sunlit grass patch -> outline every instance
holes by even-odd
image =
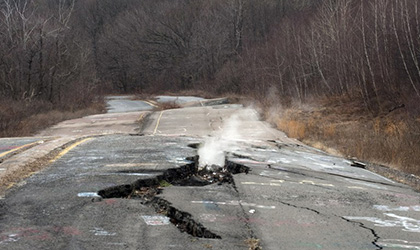
[[[303,107],[296,106],[283,109],[275,115],[275,120],[272,113],[270,115],[278,129],[282,130],[291,137],[295,138],[327,152],[344,156],[350,158],[355,158],[389,166],[403,171],[409,173],[420,175],[420,133],[420,123],[418,118],[413,118],[405,114],[403,110],[375,117],[359,108],[354,103],[342,101],[340,105],[335,99],[322,103],[313,103],[310,109]]]

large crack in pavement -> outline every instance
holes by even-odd
[[[370,231],[374,237],[374,239],[371,243],[378,249],[383,249],[383,247],[379,245],[378,246],[378,242],[380,238],[379,236],[374,229],[368,227],[362,223],[361,222],[353,221],[341,216],[334,215],[346,221],[347,222],[359,225],[359,227]]]
[[[241,201],[241,195],[235,183],[233,176],[235,174],[244,173],[248,174],[250,168],[244,165],[227,160],[224,166],[216,170],[208,171],[206,168],[199,170],[198,164],[199,160],[197,156],[185,158],[192,163],[175,168],[170,168],[155,177],[146,179],[140,179],[130,184],[116,186],[101,190],[97,193],[104,199],[113,198],[127,198],[140,200],[142,204],[146,205],[154,209],[158,213],[169,217],[171,223],[177,227],[181,232],[185,232],[195,237],[200,238],[221,239],[221,236],[211,231],[195,220],[193,216],[189,213],[173,206],[169,201],[158,196],[164,189],[167,185],[182,186],[203,186],[213,184],[221,185],[225,183],[231,186]],[[358,226],[363,229],[368,231],[372,234],[374,238],[370,243],[377,249],[383,249],[378,243],[380,238],[374,229],[368,227],[360,222],[352,221],[342,216],[333,214],[325,214],[315,209],[308,207],[296,205],[282,200],[270,198],[284,205],[298,209],[303,209],[315,213],[320,216],[325,217],[335,217]],[[261,249],[258,238],[255,234],[249,221],[249,216],[240,202],[239,203],[240,210],[237,215],[243,218],[248,235],[248,240],[259,243],[251,249]]]
[[[241,210],[241,214],[238,214],[238,217],[243,217],[244,219],[245,226],[249,234],[249,238],[246,241],[249,246],[251,250],[261,250],[260,244],[261,242],[260,241],[254,232],[249,222],[250,218],[244,208],[241,202],[239,202],[239,206]],[[238,189],[234,180],[233,178],[232,180],[232,186],[236,193],[239,201],[242,200],[241,197],[240,193]],[[243,165],[232,162],[227,161],[229,164],[243,167],[248,168],[246,172],[248,175],[249,169],[249,168]]]
[[[191,214],[174,207],[169,201],[157,196],[163,191],[165,187],[169,185],[180,186],[203,186],[213,184],[221,185],[225,183],[232,185],[236,189],[232,175],[242,173],[248,173],[249,167],[226,160],[225,166],[221,167],[216,170],[206,170],[206,168],[199,170],[198,165],[198,156],[185,158],[192,163],[175,168],[167,169],[161,174],[155,177],[146,179],[140,179],[130,184],[121,185],[108,188],[98,191],[98,195],[105,199],[114,198],[127,198],[140,200],[142,204],[152,207],[157,213],[162,214],[170,218],[170,222],[176,226],[181,232],[185,232],[195,237],[202,238],[221,239],[222,237],[212,232],[197,221],[194,218]]]

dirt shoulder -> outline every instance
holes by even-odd
[[[47,166],[52,160],[70,145],[80,140],[80,138],[65,137],[61,138],[55,138],[47,141],[5,160],[1,164],[1,168],[4,170],[0,172],[0,198],[5,195],[6,191],[19,183],[23,180]]]
[[[41,102],[32,102],[32,103],[13,101],[14,100],[4,101],[4,100],[0,102],[0,137],[14,137],[31,136],[37,132],[52,126],[62,121],[83,117],[90,115],[104,113],[106,110],[106,106],[105,102],[101,101],[94,103],[87,107],[75,110],[56,109],[49,104]]]

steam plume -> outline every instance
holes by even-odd
[[[221,130],[214,133],[214,135],[206,139],[203,145],[198,149],[199,159],[199,166],[202,170],[202,168],[206,167],[210,170],[215,165],[220,167],[224,166],[225,162],[225,153],[228,151],[233,151],[238,148],[239,144],[237,143],[244,140],[244,137],[241,133],[241,128],[246,120],[258,120],[258,117],[254,109],[249,108],[241,110],[234,114],[230,117],[224,122]]]

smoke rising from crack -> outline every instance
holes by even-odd
[[[225,165],[226,152],[233,152],[238,148],[241,141],[243,142],[246,137],[246,132],[247,122],[252,121],[259,121],[258,114],[252,107],[238,111],[226,120],[223,123],[221,130],[217,131],[211,136],[207,138],[202,146],[198,149],[199,161],[199,166],[201,169],[205,167],[210,170],[215,165],[220,167]]]

